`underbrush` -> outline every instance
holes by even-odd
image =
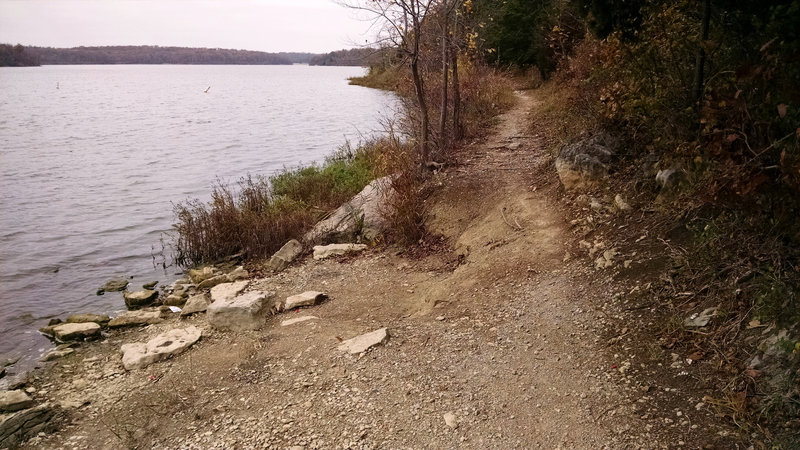
[[[349,78],[349,84],[382,90],[395,91],[400,83],[401,76],[400,71],[397,67],[387,66],[373,66],[368,69],[367,75]]]
[[[269,256],[291,238],[299,238],[323,216],[355,195],[374,178],[385,175],[388,166],[382,161],[399,142],[389,138],[370,140],[354,149],[348,143],[320,165],[284,170],[270,177],[246,176],[234,184],[218,181],[213,188],[210,201],[190,200],[174,206],[176,221],[173,226],[172,243],[175,263],[183,267],[215,262],[239,253],[244,259],[255,259]]]

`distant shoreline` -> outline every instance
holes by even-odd
[[[362,48],[336,51],[324,54],[300,52],[281,52],[275,53],[256,51],[213,48],[166,47],[154,46],[103,46],[60,48],[0,44],[0,66],[13,67],[22,67],[52,65],[133,65],[137,64],[156,65],[164,64],[185,65],[287,65],[302,64],[328,66],[368,66],[377,53],[376,49]]]

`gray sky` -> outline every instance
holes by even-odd
[[[325,52],[362,44],[371,39],[368,29],[370,23],[356,18],[354,12],[336,4],[331,0],[0,0],[0,43],[61,47],[101,45],[152,45],[243,49],[275,52],[282,51]]]

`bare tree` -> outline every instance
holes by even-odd
[[[434,0],[341,0],[340,4],[363,12],[371,16],[378,30],[377,43],[384,46],[394,46],[406,57],[410,67],[420,121],[417,142],[422,162],[426,162],[430,156],[430,123],[428,106],[425,97],[424,82],[420,72],[421,58],[421,45],[423,29],[429,11],[440,2]]]

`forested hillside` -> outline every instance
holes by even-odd
[[[230,64],[253,65],[284,65],[293,64],[297,56],[242,50],[172,47],[145,46],[105,46],[97,47],[54,48],[46,47],[27,47],[26,52],[39,59],[42,65],[74,64]]]

